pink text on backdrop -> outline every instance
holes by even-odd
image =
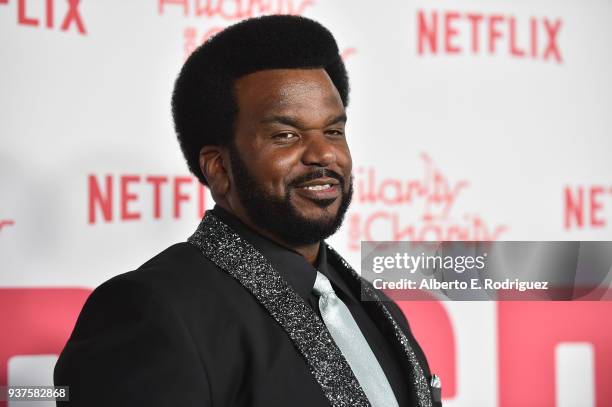
[[[10,219],[0,219],[0,231],[1,231],[5,228],[10,226],[14,226],[15,222],[14,220]]]
[[[608,215],[612,209],[612,186],[607,187],[603,185],[593,185],[589,186],[565,186],[563,200],[564,208],[564,225],[565,229],[572,230],[589,228],[594,229],[598,229],[605,228],[607,224],[605,213],[608,208]]]
[[[354,251],[360,249],[360,242],[378,240],[438,241],[451,240],[488,241],[497,240],[509,228],[505,225],[491,225],[479,214],[472,211],[458,216],[452,213],[459,197],[469,187],[469,182],[464,179],[453,181],[436,165],[428,154],[422,153],[420,157],[423,164],[423,171],[420,176],[407,178],[380,176],[375,168],[360,168],[356,170],[354,203],[347,218],[348,248]],[[413,215],[411,220],[408,211]]]
[[[62,31],[67,31],[76,32],[81,35],[86,35],[86,30],[82,15],[79,8],[80,0],[47,0],[43,2],[39,0],[35,3],[41,3],[45,13],[32,13],[28,5],[35,2],[25,0],[17,0],[17,23],[20,25],[35,27],[41,27],[44,19],[44,27],[48,29],[54,29],[59,21],[60,22],[59,29]],[[58,13],[58,5],[61,6],[61,11],[66,11],[62,14]],[[60,15],[62,16],[58,21],[57,17]],[[0,2],[0,4],[5,3],[9,1]]]
[[[315,4],[314,0],[250,0],[246,1],[236,0],[158,0],[158,13],[162,15],[166,13],[169,8],[180,9],[185,17],[196,17],[213,18],[217,17],[227,21],[234,21],[263,15],[278,14],[302,15],[307,8]]]
[[[532,17],[523,19],[512,15],[490,14],[474,12],[444,11],[434,11],[418,10],[416,19],[417,51],[418,55],[430,54],[435,55],[463,55],[469,52],[473,55],[487,53],[496,55],[503,54],[516,58],[526,58],[546,60],[552,60],[559,64],[563,62],[558,38],[562,23],[561,19],[553,19]]]
[[[101,221],[110,222],[115,220],[124,221],[135,221],[143,219],[143,210],[135,209],[135,207],[147,204],[146,218],[151,219],[159,219],[170,216],[167,210],[171,209],[173,219],[180,219],[184,213],[183,207],[191,202],[196,204],[196,211],[191,215],[201,219],[206,209],[206,188],[193,177],[189,176],[143,175],[126,174],[101,176],[90,174],[88,178],[87,196],[88,200],[88,224],[94,224]]]

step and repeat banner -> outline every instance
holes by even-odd
[[[212,197],[187,171],[172,127],[170,101],[173,82],[186,57],[209,36],[244,18],[269,14],[300,14],[320,21],[335,34],[350,75],[352,89],[347,132],[354,162],[355,198],[344,225],[330,241],[355,267],[360,267],[360,241],[442,241],[446,240],[535,241],[612,240],[612,2],[605,0],[413,0],[407,1],[297,0],[0,0],[0,385],[51,385],[53,366],[91,289],[113,276],[134,269],[162,249],[191,235],[205,210],[213,207]],[[441,381],[445,406],[612,406],[612,301],[501,302],[399,301]]]

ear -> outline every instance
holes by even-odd
[[[227,169],[226,169],[223,157],[223,147],[215,145],[206,145],[200,150],[199,157],[199,166],[204,176],[208,183],[212,195],[221,197],[225,195],[229,190],[230,183]]]

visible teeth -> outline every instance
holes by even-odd
[[[322,184],[324,185],[319,185],[309,186],[305,187],[305,189],[312,190],[321,190],[330,188],[330,184]]]

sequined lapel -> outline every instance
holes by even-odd
[[[389,325],[397,340],[400,344],[401,348],[409,363],[412,373],[414,391],[416,392],[419,407],[432,407],[432,400],[428,382],[422,367],[408,339],[392,316],[372,285],[362,279],[356,272],[331,246],[327,245],[328,255],[329,260],[334,262],[349,272],[353,279],[352,285],[357,293],[361,292],[370,301],[376,304],[377,311],[384,317],[385,322]]]
[[[208,211],[195,233],[187,241],[198,247],[206,257],[241,283],[260,302],[287,333],[308,364],[311,372],[321,387],[324,394],[332,406],[337,407],[357,406],[362,407],[370,406],[368,400],[346,361],[319,317],[273,268],[264,256],[226,224]]]

